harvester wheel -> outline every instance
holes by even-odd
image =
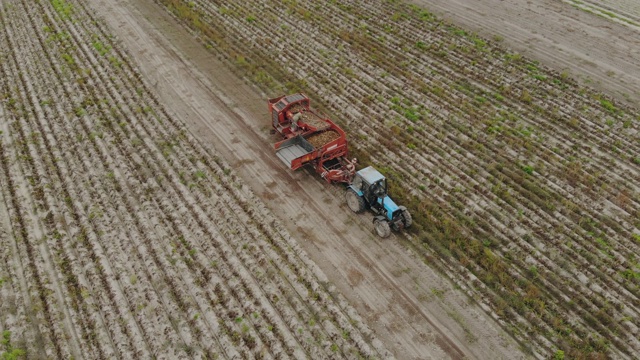
[[[346,191],[345,196],[347,204],[351,210],[355,213],[361,213],[365,208],[365,206],[364,199],[356,193],[353,189],[350,188]]]
[[[403,210],[401,214],[404,226],[404,228],[408,228],[410,227],[412,223],[412,219],[411,215],[409,211],[405,209],[406,210]]]
[[[375,220],[374,221],[374,225],[376,232],[381,238],[385,238],[389,237],[391,233],[391,229],[389,223],[385,220],[377,219]]]

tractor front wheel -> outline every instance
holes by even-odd
[[[374,220],[374,225],[376,232],[381,238],[385,238],[389,237],[391,233],[391,229],[388,221],[379,219],[375,219],[377,220]]]
[[[350,188],[346,191],[345,196],[347,204],[351,210],[355,213],[361,213],[365,208],[365,206],[364,199],[356,193],[353,189]]]

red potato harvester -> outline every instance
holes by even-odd
[[[356,171],[357,159],[348,159],[348,144],[345,132],[331,120],[320,115],[310,107],[310,100],[305,94],[297,93],[267,100],[272,120],[272,128],[285,139],[274,145],[278,158],[292,170],[296,170],[307,164],[311,165],[319,175],[329,183],[344,183],[347,187],[345,195],[346,202],[352,211],[359,213],[369,208],[374,214],[373,222],[377,234],[382,237],[388,237],[392,229],[398,231],[410,226],[413,221],[409,212],[404,206],[397,206],[387,194],[387,179],[372,166]]]

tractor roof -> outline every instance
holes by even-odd
[[[360,175],[367,183],[372,184],[381,179],[385,178],[381,173],[374,168],[370,166],[367,167],[358,171]]]

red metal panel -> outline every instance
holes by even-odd
[[[348,155],[348,145],[346,134],[339,126],[329,119],[322,118],[329,126],[321,131],[332,130],[339,134],[338,138],[311,152],[291,160],[291,169],[295,170],[309,163],[313,163],[318,173],[329,182],[351,182],[353,166],[346,166],[352,163],[345,159]],[[275,144],[274,147],[278,151],[288,139],[293,138],[300,134],[306,138],[320,131],[312,127],[311,129],[302,134],[301,131],[292,132],[291,128],[284,123],[286,119],[284,115],[292,105],[303,104],[304,107],[313,112],[309,107],[309,98],[300,92],[299,96],[293,96],[298,94],[269,99],[269,108],[271,112],[275,110],[279,112],[279,127],[273,124],[276,130],[286,139]],[[323,168],[323,162],[338,159],[341,166],[340,168],[327,171]],[[284,107],[275,105],[284,98],[285,103],[287,99],[296,99],[291,103],[287,103]]]

